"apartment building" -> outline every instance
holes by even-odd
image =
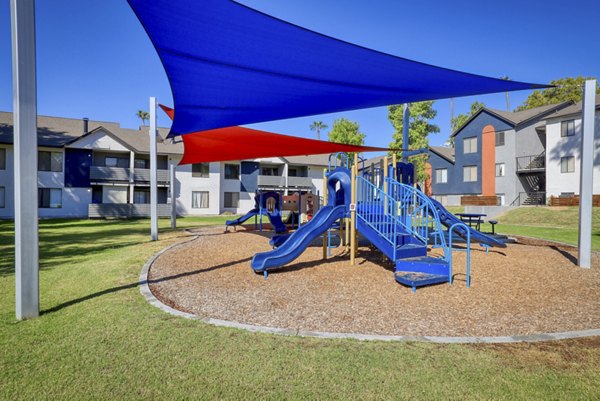
[[[38,116],[38,191],[39,215],[43,218],[61,217],[72,218],[103,217],[141,217],[149,215],[150,169],[148,127],[141,127],[137,130],[123,128],[117,123],[54,117]],[[243,213],[253,207],[255,189],[273,189],[288,192],[318,193],[322,187],[323,168],[327,166],[328,155],[321,155],[206,163],[177,166],[183,154],[182,140],[165,139],[168,129],[159,129],[157,166],[159,215],[168,216],[170,212],[170,165],[177,165],[174,183],[178,215],[214,215],[226,212]],[[0,218],[12,218],[14,214],[14,189],[12,113],[0,112]]]
[[[431,147],[429,151],[429,163],[431,167],[433,195],[445,205],[459,205],[462,195],[498,196],[498,204],[512,206],[546,204],[548,197],[579,193],[579,177],[578,168],[581,139],[581,103],[564,102],[559,104],[544,106],[518,112],[507,112],[483,107],[451,136],[454,140],[454,147]],[[600,176],[596,175],[594,193],[598,193]],[[595,162],[595,170],[600,166],[600,155]],[[598,139],[600,126],[596,125],[595,135]],[[600,105],[600,97],[598,97],[596,110]]]

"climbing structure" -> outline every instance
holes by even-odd
[[[310,222],[279,242],[277,249],[255,255],[251,264],[254,271],[265,273],[289,263],[299,256],[310,243],[322,235],[328,235],[331,226],[343,227],[346,219],[351,221],[350,239],[351,259],[353,264],[358,232],[376,247],[395,264],[395,280],[410,287],[415,291],[417,287],[447,282],[452,284],[452,235],[459,235],[466,241],[467,263],[467,286],[470,286],[470,243],[472,238],[487,246],[505,246],[503,242],[467,227],[440,204],[420,191],[414,184],[414,167],[407,163],[396,163],[394,158],[390,166],[386,157],[380,167],[361,168],[359,174],[358,157],[351,165],[346,154],[337,154],[330,156],[330,165],[326,174],[327,192],[327,205],[323,206]],[[442,250],[442,255],[434,256],[428,254],[428,243],[433,243]]]

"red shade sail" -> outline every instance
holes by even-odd
[[[241,127],[229,127],[205,131],[197,132],[182,136],[184,144],[184,155],[179,165],[206,162],[239,160],[272,157],[296,156],[333,153],[338,152],[356,152],[385,151],[389,150],[384,148],[342,144],[278,134]],[[160,105],[170,118],[174,118],[174,110],[168,107]]]

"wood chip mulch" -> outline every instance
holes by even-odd
[[[271,272],[267,280],[252,271],[250,261],[254,253],[271,250],[268,241],[269,233],[246,231],[223,233],[222,228],[197,230],[199,238],[164,253],[154,263],[150,271],[150,286],[153,293],[166,304],[197,315],[249,324],[300,330],[392,335],[469,336],[508,336],[600,328],[600,256],[593,254],[592,269],[582,269],[575,266],[576,249],[552,244],[511,244],[505,249],[491,249],[488,256],[482,248],[474,247],[471,253],[472,276],[471,289],[465,287],[465,252],[454,252],[454,285],[444,284],[420,288],[414,295],[411,289],[395,283],[392,264],[380,253],[368,247],[360,247],[356,266],[350,266],[349,256],[343,248],[333,249],[331,258],[323,262],[321,247],[310,247],[295,261],[284,269]]]

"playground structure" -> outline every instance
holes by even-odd
[[[288,230],[286,225],[298,226],[309,221],[313,216],[319,205],[318,196],[311,193],[303,194],[299,191],[291,195],[283,195],[283,191],[266,191],[258,189],[255,193],[255,203],[254,208],[241,217],[226,222],[226,232],[228,227],[237,227],[253,217],[255,220],[255,227],[261,231],[263,230],[263,226],[261,216],[266,216],[269,220],[273,229],[277,233],[284,233]],[[283,211],[289,212],[285,221],[282,220]]]
[[[395,278],[397,282],[410,287],[415,291],[417,287],[448,282],[452,285],[452,255],[454,238],[458,235],[464,240],[466,255],[466,286],[470,287],[470,247],[472,239],[484,246],[505,247],[503,241],[470,228],[449,212],[438,202],[421,192],[414,183],[414,167],[409,163],[397,163],[395,157],[385,158],[379,167],[362,168],[359,175],[359,159],[356,153],[352,162],[344,152],[330,155],[328,168],[325,173],[324,189],[324,203],[309,223],[300,227],[292,234],[278,237],[274,250],[257,254],[253,257],[251,265],[255,272],[264,274],[266,278],[270,270],[278,269],[296,259],[312,241],[323,235],[323,258],[326,258],[331,229],[337,227],[340,231],[340,239],[345,238],[345,245],[349,247],[351,265],[355,263],[358,233],[363,236],[395,264]],[[428,256],[428,244],[442,249],[443,257]],[[341,232],[346,228],[346,236]]]

